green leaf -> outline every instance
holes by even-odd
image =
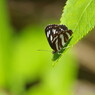
[[[71,40],[67,47],[71,47],[75,44],[81,39],[90,31],[91,31],[92,27],[93,29],[95,25],[95,0],[68,0],[64,9],[63,12],[61,19],[61,23],[59,24],[63,24],[65,25],[70,29],[73,31],[72,39]],[[64,53],[65,52],[70,49],[65,49]],[[59,57],[61,56],[59,55],[57,55],[57,58],[55,60]]]
[[[9,63],[10,64],[11,50],[11,44],[10,46],[12,39],[11,40],[12,35],[12,29],[10,25],[10,24],[9,20],[10,22],[9,15],[7,9],[8,9],[6,0],[0,0],[0,85],[4,85],[7,80],[9,76],[10,67]]]

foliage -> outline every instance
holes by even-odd
[[[93,29],[95,25],[95,0],[68,0],[64,9],[63,12],[62,16],[60,20],[62,22],[59,24],[63,24],[65,25],[70,29],[73,31],[72,40],[71,38],[69,45],[68,43],[67,47],[70,47],[69,49],[67,48],[61,52],[65,51],[64,52],[65,55],[65,52],[71,48],[71,47],[84,37],[90,30],[91,32],[92,27]],[[55,60],[59,58],[61,56],[56,54],[56,59],[53,60]]]
[[[70,87],[72,83],[73,83],[77,73],[77,63],[75,59],[71,54],[71,52],[66,52],[67,50],[66,48],[63,54],[65,54],[59,59],[61,60],[54,61],[50,60],[52,59],[52,54],[51,52],[39,51],[37,50],[46,50],[50,49],[50,48],[45,37],[43,24],[38,26],[36,25],[27,27],[22,30],[20,35],[15,35],[13,28],[10,25],[10,21],[7,9],[7,5],[5,0],[0,0],[0,49],[0,88],[2,89],[7,88],[8,91],[9,89],[9,93],[17,95],[44,95],[70,95]],[[71,46],[75,44],[94,27],[95,23],[95,1],[93,0],[68,0],[61,18],[61,24],[65,24],[67,27],[73,31],[73,35],[71,40],[68,44],[68,46]],[[32,82],[37,79],[41,79],[40,84],[39,86],[34,86],[27,91],[25,88],[25,86],[29,81]],[[57,63],[55,62],[60,63],[52,67],[51,64]],[[61,56],[56,55],[55,54],[57,60]],[[70,50],[70,49],[71,48],[67,49]]]

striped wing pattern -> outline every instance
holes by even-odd
[[[51,24],[53,25],[48,25],[45,29],[46,36],[49,43],[51,47],[54,51],[54,53],[57,52],[59,52],[64,46],[68,41],[70,38],[72,34],[72,31],[71,30],[67,30],[69,29],[64,25],[59,25]]]

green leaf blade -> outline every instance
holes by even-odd
[[[65,8],[64,12],[61,18],[61,24],[65,24],[67,27],[73,31],[73,37],[70,43],[69,44],[70,46],[75,44],[84,36],[95,26],[95,0],[68,0],[67,5]]]
[[[68,47],[71,47],[84,37],[90,30],[91,32],[92,27],[93,29],[95,25],[95,0],[68,0],[64,9],[64,11],[60,20],[61,22],[59,23],[65,25],[69,28],[67,29],[71,29],[73,33],[72,38],[69,43],[68,43],[66,47]],[[58,59],[60,56],[61,58],[62,53],[61,55],[56,55],[58,56],[54,55],[54,58],[53,56],[54,61]],[[63,49],[61,53],[65,52],[63,53],[65,54],[67,50],[71,50],[70,49],[70,48],[69,49],[67,48],[65,50]],[[54,59],[55,57],[56,56],[56,59]]]

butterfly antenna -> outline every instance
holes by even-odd
[[[46,51],[51,52],[51,50],[35,50],[38,51]]]
[[[42,51],[51,52],[49,53],[53,52],[50,50],[42,50],[38,49],[40,50],[32,50],[34,51],[38,51],[38,52]]]

